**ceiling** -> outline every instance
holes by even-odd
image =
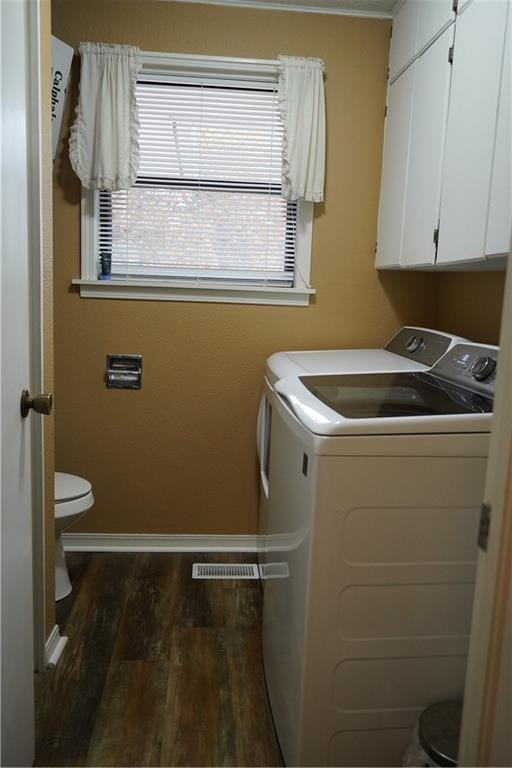
[[[366,16],[384,18],[391,18],[395,7],[400,4],[400,0],[362,0],[177,0],[181,2],[198,2],[223,5],[248,6],[254,8],[300,11],[304,12],[359,16]]]

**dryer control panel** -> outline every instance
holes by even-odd
[[[428,366],[434,365],[448,350],[452,341],[452,337],[448,335],[430,330],[416,327],[404,327],[388,342],[384,348],[388,351],[415,361]]]
[[[460,343],[451,348],[431,370],[432,374],[471,390],[493,398],[495,390],[499,348],[493,346],[468,343]]]

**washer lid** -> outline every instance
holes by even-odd
[[[282,414],[282,408],[291,412],[308,431],[319,436],[332,437],[340,435],[417,434],[438,433],[490,432],[492,416],[492,400],[447,382],[437,381],[429,373],[395,373],[390,378],[399,378],[398,383],[387,387],[388,374],[344,374],[304,377],[290,377],[278,381],[275,386],[276,398],[275,405]],[[426,377],[425,387],[415,387],[419,377]],[[375,382],[376,387],[368,386],[368,382]],[[390,388],[391,394],[389,401],[386,393]],[[405,386],[401,381],[405,376]]]
[[[265,375],[272,388],[278,380],[286,377],[302,375],[306,373],[319,374],[408,371],[426,370],[439,360],[442,355],[456,343],[466,341],[459,337],[425,328],[407,326],[400,329],[383,348],[341,349],[330,349],[306,351],[290,351],[273,353],[266,361]]]
[[[280,379],[292,376],[300,376],[308,373],[315,374],[409,371],[426,370],[429,368],[415,360],[409,360],[394,353],[383,349],[350,349],[346,350],[325,350],[282,352],[275,353],[266,360],[265,376],[272,387]]]
[[[482,395],[422,372],[410,373],[401,372],[383,374],[379,373],[302,376],[300,380],[307,390],[331,409],[346,419],[373,419],[480,413],[492,413],[494,401]]]
[[[92,489],[91,483],[81,477],[65,473],[55,472],[54,495],[55,503],[64,502],[79,498],[88,494]]]

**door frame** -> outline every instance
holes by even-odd
[[[43,336],[42,299],[43,283],[42,276],[43,264],[42,229],[43,225],[42,206],[42,161],[44,154],[42,135],[42,122],[44,112],[41,107],[42,95],[40,0],[11,0],[24,3],[25,54],[27,77],[25,89],[26,104],[27,164],[28,171],[27,186],[27,225],[29,244],[29,286],[31,310],[30,323],[30,378],[28,383],[31,392],[43,392]],[[43,419],[31,417],[32,501],[33,610],[34,666],[35,671],[41,671],[46,667],[45,555],[44,482]]]
[[[512,707],[512,398],[512,258],[510,254],[506,282],[500,343],[500,354],[490,450],[484,500],[491,508],[491,522],[487,550],[478,549],[477,573],[458,761],[460,766],[512,766],[512,741],[509,718]]]
[[[41,49],[41,0],[4,0],[0,15],[2,46],[1,69],[2,108],[0,112],[0,135],[11,177],[3,177],[1,187],[2,219],[10,224],[4,228],[2,276],[7,282],[2,285],[3,312],[11,312],[9,324],[4,314],[2,325],[2,411],[0,415],[3,448],[7,449],[5,467],[10,475],[1,477],[2,499],[7,504],[2,510],[2,529],[7,534],[2,543],[2,655],[2,669],[9,681],[2,680],[2,702],[6,711],[2,719],[2,760],[17,762],[31,759],[34,746],[34,694],[33,671],[45,668],[45,619],[43,451],[41,418],[32,416],[24,423],[18,410],[22,388],[29,388],[32,393],[41,391],[43,369],[42,362],[42,229],[43,225],[42,164],[44,160],[42,124],[43,119]]]
[[[28,147],[30,174],[28,185],[28,215],[29,219],[31,272],[30,279],[31,304],[33,309],[30,328],[31,346],[30,362],[31,366],[31,392],[44,392],[43,283],[43,199],[42,181],[43,131],[41,52],[41,37],[40,0],[25,0],[27,4],[27,30],[29,80],[28,85]],[[32,418],[32,492],[34,639],[34,670],[41,673],[47,665],[46,650],[46,619],[45,596],[46,576],[45,559],[45,506],[44,469],[44,418]]]

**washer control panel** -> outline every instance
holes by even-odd
[[[426,343],[423,337],[419,334],[413,334],[407,341],[405,346],[405,350],[410,353],[413,354],[421,350],[422,351],[426,348]]]
[[[490,346],[467,343],[459,343],[447,352],[432,369],[431,373],[466,388],[490,397],[494,397],[498,360],[499,348]]]
[[[451,337],[447,335],[425,329],[413,327],[404,327],[389,341],[385,348],[388,351],[416,361],[425,365],[431,366],[445,354],[449,347],[451,342]]]
[[[473,364],[471,368],[471,372],[474,378],[478,381],[484,381],[492,375],[496,368],[497,362],[493,357],[487,356],[480,356]]]

